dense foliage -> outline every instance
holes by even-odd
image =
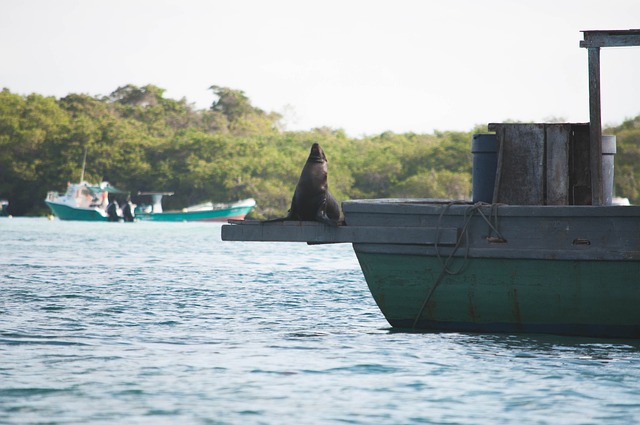
[[[208,110],[197,110],[184,99],[176,100],[163,98],[164,90],[152,85],[141,87],[127,85],[104,97],[72,94],[60,99],[33,94],[22,96],[5,89],[0,94],[0,197],[10,200],[10,212],[14,215],[46,215],[48,211],[43,201],[48,190],[65,190],[67,182],[80,180],[83,155],[87,153],[84,179],[93,183],[105,180],[132,193],[134,202],[149,201],[135,196],[138,191],[174,191],[175,195],[164,200],[166,209],[178,208],[210,200],[222,202],[252,197],[258,202],[252,218],[280,216],[286,213],[296,183],[312,142],[319,142],[329,157],[329,187],[338,200],[385,197],[427,197],[465,199],[471,195],[471,138],[473,133],[487,130],[480,126],[468,132],[436,132],[432,134],[397,134],[388,132],[368,137],[350,138],[341,130],[322,128],[301,132],[285,131],[279,128],[280,115],[254,107],[242,91],[216,86],[211,87],[215,99]],[[636,202],[640,201],[640,116],[606,132],[618,135],[618,154],[616,158],[616,191]]]

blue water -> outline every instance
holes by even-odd
[[[371,298],[350,245],[309,246],[305,244],[221,242],[220,225],[183,223],[86,223],[3,217],[0,221],[0,423],[15,424],[490,424],[640,424],[640,342],[529,335],[486,335],[455,333],[402,333],[391,330]]]

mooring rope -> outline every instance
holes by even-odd
[[[485,222],[489,225],[489,239],[494,231],[499,241],[506,242],[498,229],[498,215],[497,211],[500,204],[488,204],[481,202],[476,203],[465,210],[462,229],[451,252],[445,260],[441,257],[438,246],[441,226],[443,217],[452,205],[459,204],[455,202],[449,202],[442,210],[439,216],[436,229],[436,239],[434,245],[436,256],[442,267],[442,268],[437,278],[431,287],[413,323],[412,328],[415,329],[421,317],[435,290],[441,282],[446,274],[453,275],[461,273],[468,263],[468,256],[470,247],[468,229],[472,218],[476,213],[482,217]],[[464,237],[466,247],[462,265],[456,270],[449,269],[450,264],[459,248]],[[489,218],[482,212],[481,208],[491,205],[491,210]],[[493,217],[493,224],[491,219]]]

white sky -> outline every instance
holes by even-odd
[[[211,84],[243,90],[255,107],[284,114],[288,130],[304,130],[325,126],[346,131],[351,136],[375,135],[384,131],[430,133],[436,130],[471,130],[474,125],[507,120],[545,121],[554,117],[573,122],[588,122],[587,50],[579,48],[580,30],[640,28],[640,0],[385,0],[175,0],[0,0],[0,86],[19,94],[37,93],[60,98],[72,92],[106,96],[121,86],[154,84],[166,90],[165,98],[185,99],[200,109],[208,108],[214,100]],[[640,47],[601,50],[603,124],[616,124],[640,114]]]

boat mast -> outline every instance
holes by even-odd
[[[80,182],[82,182],[84,181],[84,177],[86,161],[87,152],[87,148],[85,146],[84,154],[83,158],[81,175]]]

